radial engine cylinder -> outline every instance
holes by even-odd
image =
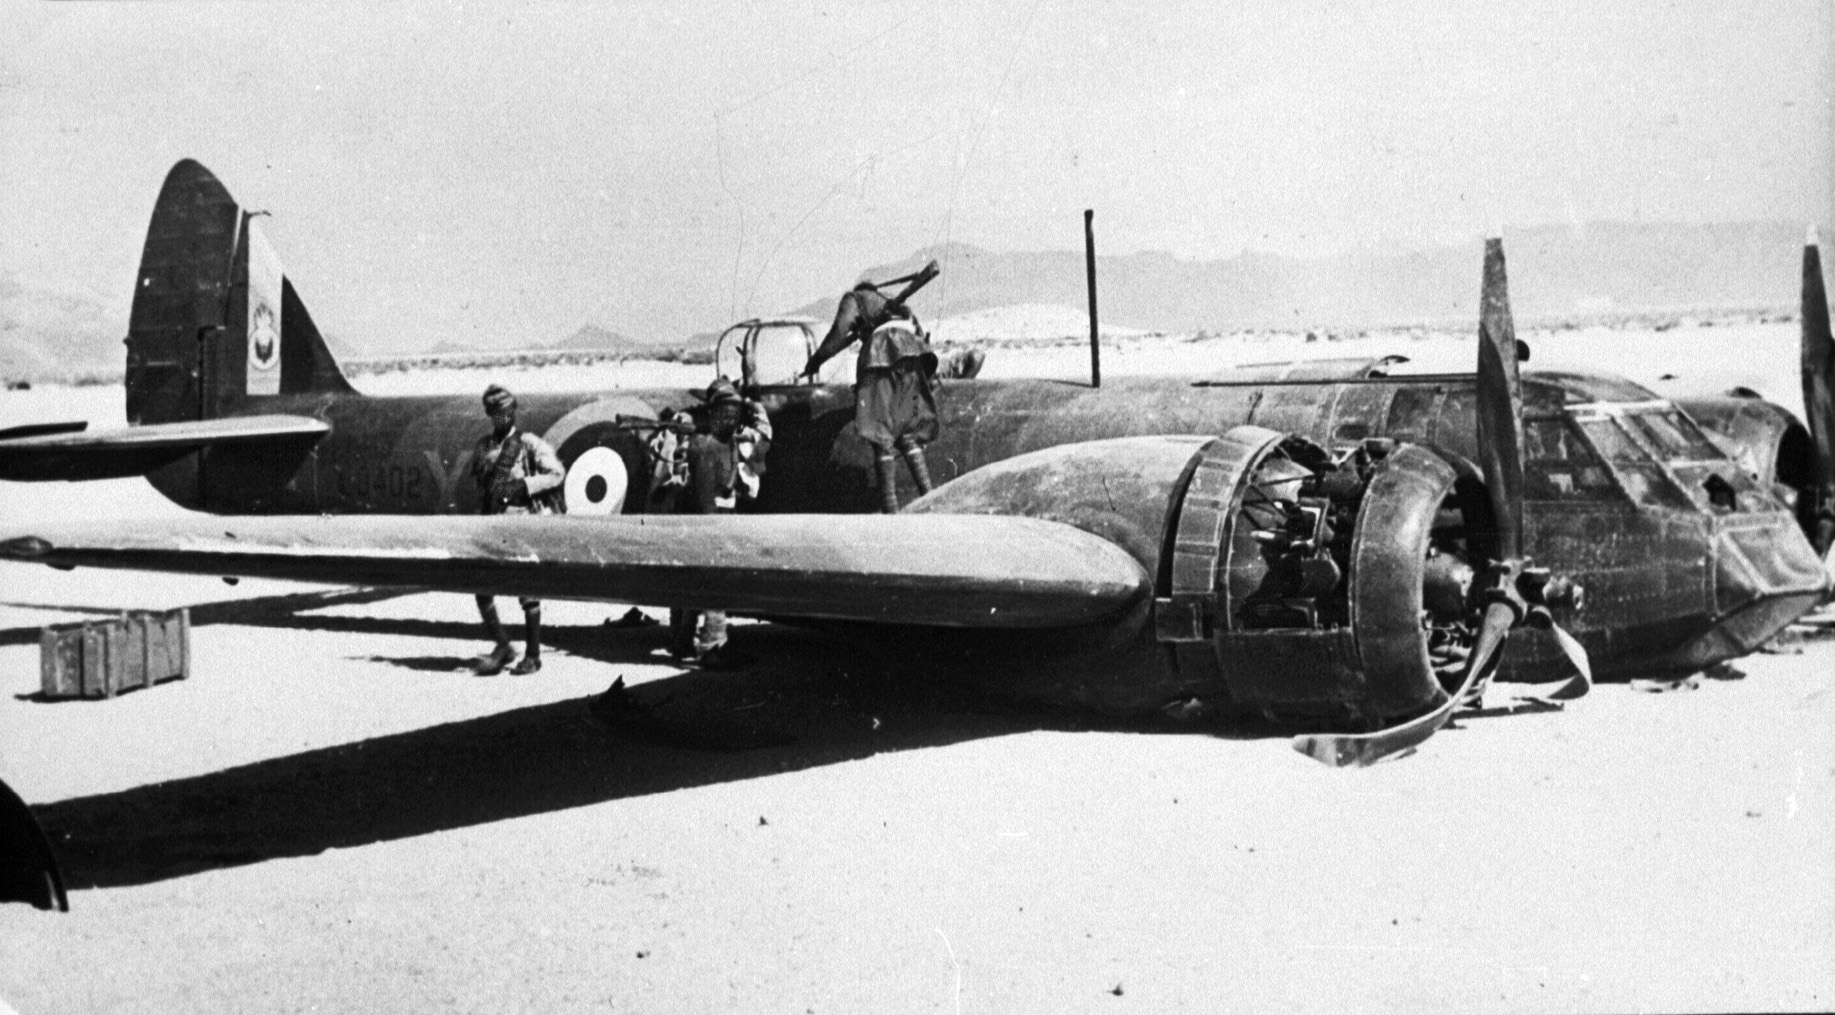
[[[1157,673],[1121,676],[1121,656],[1074,676],[1069,665],[1053,666],[1054,684],[1078,685],[1060,696],[1128,711],[1200,703],[1359,725],[1417,713],[1442,701],[1442,675],[1457,670],[1466,617],[1460,602],[1471,574],[1464,562],[1462,514],[1445,509],[1457,473],[1442,457],[1421,447],[1374,440],[1347,454],[1333,455],[1308,441],[1259,427],[1238,426],[1219,438],[1176,436],[1128,438],[1054,446],[975,469],[907,508],[916,512],[1011,514],[1063,522],[1107,538],[1133,554],[1155,579],[1155,599],[1123,617],[1098,642],[1105,652],[1141,644]],[[1084,645],[1067,634],[1058,643]]]
[[[1202,448],[1169,524],[1170,545],[1156,606],[1156,634],[1182,672],[1213,674],[1236,705],[1291,715],[1321,715],[1365,724],[1418,712],[1442,700],[1429,643],[1439,629],[1423,606],[1430,558],[1446,548],[1435,545],[1434,520],[1454,486],[1455,469],[1423,447],[1372,442],[1348,455],[1331,456],[1318,446],[1245,425]],[[1460,565],[1441,565],[1436,574],[1456,573]]]

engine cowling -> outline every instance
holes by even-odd
[[[1415,445],[1383,446],[1334,459],[1315,446],[1261,428],[1240,426],[1202,451],[1173,524],[1168,588],[1156,616],[1156,635],[1183,668],[1210,669],[1227,688],[1234,703],[1270,710],[1379,720],[1417,712],[1438,702],[1441,691],[1429,645],[1434,625],[1422,623],[1431,588],[1435,618],[1450,626],[1463,611],[1463,588],[1471,574],[1452,554],[1432,553],[1434,524],[1453,489],[1456,471],[1439,456]],[[1442,558],[1430,576],[1429,560]]]
[[[1139,711],[1183,703],[1370,724],[1422,711],[1444,699],[1440,671],[1456,670],[1469,573],[1455,539],[1459,514],[1445,511],[1457,474],[1441,456],[1418,446],[1373,442],[1351,454],[1333,456],[1315,444],[1263,428],[1242,425],[1217,438],[1166,436],[1112,439],[1048,448],[974,470],[908,507],[913,512],[1014,514],[1063,522],[1107,538],[1131,552],[1155,578],[1155,601],[1118,622],[1108,644],[1144,643],[1161,673],[1130,682],[1139,699],[1123,702],[1113,686],[1083,696]]]

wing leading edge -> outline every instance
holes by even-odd
[[[54,424],[18,428],[0,433],[0,480],[26,481],[111,479],[142,475],[200,449],[212,446],[315,441],[330,430],[329,423],[310,417],[275,414],[165,423],[87,432],[81,424]]]
[[[1113,618],[1151,594],[1151,580],[1135,557],[1108,540],[1058,522],[993,515],[551,516],[282,516],[229,518],[201,515],[122,529],[95,525],[39,526],[34,532],[0,540],[0,559],[49,564],[410,587],[889,623],[986,628],[1048,628]]]

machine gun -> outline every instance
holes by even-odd
[[[678,435],[689,435],[695,433],[697,429],[696,421],[684,411],[664,418],[651,418],[618,414],[609,426],[615,431],[645,434],[661,430],[667,430]]]

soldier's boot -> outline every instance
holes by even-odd
[[[754,660],[750,655],[735,651],[728,640],[728,622],[725,611],[711,611],[704,612],[701,626],[696,638],[697,652],[695,661],[704,669],[716,670],[735,669],[748,665]]]
[[[881,453],[875,460],[875,468],[881,501],[882,512],[888,514],[897,514],[899,510],[899,503],[896,485],[896,462],[890,453]]]
[[[509,671],[514,675],[527,675],[541,670],[541,644],[540,640],[541,610],[539,605],[524,606],[525,620],[526,648],[523,658]]]
[[[904,448],[903,453],[907,466],[921,496],[932,491],[933,485],[928,469],[924,449],[921,445],[913,444]]]
[[[476,596],[477,605],[487,633],[495,643],[494,649],[475,660],[472,665],[474,672],[481,676],[489,676],[498,674],[515,659],[515,652],[503,627],[494,601],[488,596]]]

